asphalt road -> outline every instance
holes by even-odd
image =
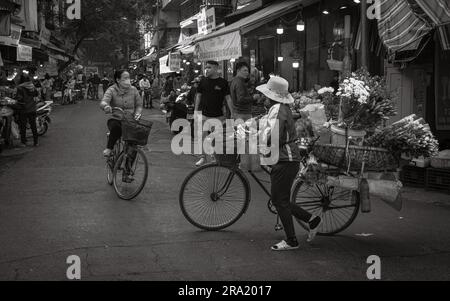
[[[376,255],[381,258],[381,280],[450,280],[450,196],[409,189],[405,194],[404,209],[399,213],[377,200],[373,200],[371,214],[360,214],[350,228],[336,237],[319,237],[311,244],[306,243],[306,233],[297,226],[301,247],[298,251],[276,253],[270,250],[271,245],[283,238],[283,232],[274,232],[275,218],[266,208],[267,198],[252,181],[252,200],[248,212],[235,224],[222,232],[206,232],[196,229],[185,220],[178,205],[178,193],[181,182],[194,167],[195,157],[186,155],[176,156],[170,150],[171,135],[159,111],[145,112],[155,122],[147,152],[150,165],[149,179],[143,192],[133,201],[119,200],[105,179],[105,165],[101,153],[105,145],[106,118],[95,102],[83,102],[76,105],[57,107],[53,114],[54,121],[39,147],[13,156],[0,156],[0,280],[66,280],[67,256],[78,255],[81,261],[81,280],[367,280],[367,256]]]

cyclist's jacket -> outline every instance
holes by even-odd
[[[279,152],[278,159],[274,158],[275,162],[271,158],[265,159],[271,155],[262,156],[261,164],[266,165],[273,165],[280,161],[284,161],[299,162],[301,158],[300,150],[295,141],[297,138],[297,134],[295,124],[295,120],[293,119],[292,112],[289,105],[279,103],[272,106],[267,115],[261,119],[261,123],[262,145],[270,146],[273,142],[272,140],[278,135],[278,146]],[[277,120],[279,130],[277,134],[276,130],[276,124]]]
[[[128,89],[124,90],[124,89],[119,88],[117,84],[115,84],[110,87],[106,91],[100,104],[102,110],[105,106],[118,107],[122,108],[123,110],[132,113],[136,113],[137,108],[142,108],[143,103],[140,95],[137,89],[132,86]],[[120,117],[113,114],[111,118],[117,119],[121,119]]]

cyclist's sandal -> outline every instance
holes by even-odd
[[[271,250],[276,251],[283,251],[294,250],[299,248],[299,245],[293,246],[289,245],[285,240],[283,240],[277,244],[273,245],[271,248]]]

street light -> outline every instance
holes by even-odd
[[[300,65],[299,62],[295,61],[295,63],[294,61],[292,65],[294,69],[298,69]]]
[[[280,56],[277,58],[279,62],[282,62],[284,59],[284,57]]]

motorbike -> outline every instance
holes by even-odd
[[[12,140],[10,134],[10,130],[6,128],[9,126],[8,118],[12,118],[14,114],[14,110],[12,107],[17,104],[17,101],[11,98],[7,97],[4,97],[0,99],[0,152],[2,151],[3,147],[3,145],[8,144],[10,144]]]
[[[37,104],[37,115],[36,122],[38,133],[39,136],[43,136],[48,130],[49,125],[51,122],[50,114],[52,110],[53,101],[46,101]]]

